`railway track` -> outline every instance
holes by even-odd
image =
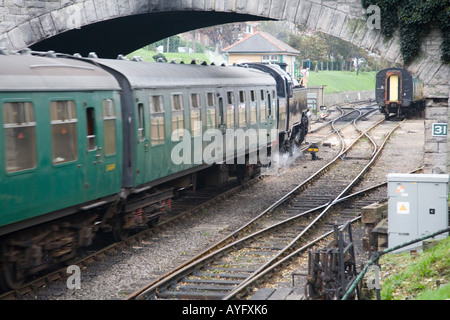
[[[76,266],[83,267],[100,260],[105,256],[110,255],[144,239],[151,236],[160,228],[170,227],[170,225],[208,208],[208,207],[249,187],[262,178],[261,176],[250,180],[243,184],[238,184],[235,180],[219,188],[206,188],[194,193],[189,191],[185,193],[176,200],[172,202],[172,210],[167,214],[162,216],[158,223],[151,228],[140,231],[129,236],[127,240],[118,242],[114,242],[109,238],[103,241],[103,245],[94,246],[87,251],[80,251],[79,257],[71,262]],[[67,266],[65,265],[50,272],[45,273],[26,282],[21,288],[0,294],[0,300],[15,300],[46,286],[51,283],[67,279]]]
[[[295,252],[304,247],[303,243],[319,240],[307,239],[311,232],[319,223],[331,225],[338,219],[335,215],[332,222],[323,219],[333,207],[344,200],[346,195],[375,160],[390,135],[399,125],[390,131],[380,146],[366,133],[382,123],[384,119],[378,122],[366,131],[360,130],[356,125],[356,121],[367,114],[357,110],[353,110],[338,117],[331,122],[332,129],[341,139],[341,150],[333,160],[304,182],[296,187],[247,224],[221,241],[176,269],[131,295],[127,299],[231,299],[242,294],[256,279]],[[356,161],[344,161],[344,157],[363,136],[372,142],[373,150]],[[354,124],[353,129],[359,136],[349,145],[347,144],[341,132],[349,122]],[[333,172],[332,179],[335,183],[322,183],[327,179],[316,179],[327,171]],[[284,204],[289,200],[291,205],[288,209]],[[350,216],[341,215],[341,220]]]
[[[207,191],[203,196],[187,196],[184,201],[178,203],[178,209],[161,221],[161,226],[169,226],[172,222],[177,223],[177,219],[194,212],[203,210],[209,205],[238,192],[247,187],[259,179],[259,177],[242,186],[237,187],[227,191],[218,196],[214,196]],[[37,290],[55,281],[67,279],[67,270],[65,265],[63,268],[32,281],[20,289],[1,295],[0,299],[19,299],[24,295]],[[129,240],[125,242],[117,243],[112,244],[73,263],[82,267],[91,263],[102,259],[102,256],[113,254],[132,244],[140,241],[140,239],[144,239],[153,233],[152,229],[131,236]],[[244,227],[240,230],[235,232],[230,236],[228,240],[220,241],[217,247],[222,247],[228,243],[233,242],[236,238],[241,237],[253,227],[249,228]],[[304,186],[292,191],[294,193],[303,190],[309,182],[313,181],[315,178],[306,180]],[[268,210],[269,213],[286,201],[286,198]],[[344,120],[342,125],[347,124],[347,126],[349,121]],[[216,249],[211,249],[210,252],[214,251]],[[196,256],[193,260],[198,259]],[[342,115],[346,113],[342,111]],[[337,125],[341,128],[341,124]],[[321,176],[318,173],[317,177]]]
[[[263,177],[258,177],[241,185],[236,182],[231,182],[225,186],[218,188],[204,189],[194,193],[190,191],[185,192],[183,196],[172,202],[172,211],[162,216],[156,227],[139,232],[132,235],[125,241],[112,243],[107,239],[100,241],[102,244],[88,249],[88,251],[81,251],[79,257],[75,260],[70,262],[80,267],[88,266],[95,261],[99,261],[104,257],[115,253],[135,243],[139,242],[143,239],[150,237],[160,228],[170,227],[170,225],[201,211],[205,210],[210,206],[247,188]],[[50,284],[67,278],[67,265],[61,267],[33,278],[25,283],[21,288],[0,294],[0,300],[20,299],[24,296]]]

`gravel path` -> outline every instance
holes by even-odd
[[[312,161],[310,155],[299,156],[280,167],[276,174],[268,175],[249,188],[238,194],[231,197],[201,213],[195,214],[168,228],[159,228],[152,237],[104,258],[81,270],[81,289],[68,289],[64,281],[59,281],[24,297],[31,300],[47,299],[52,300],[65,300],[80,299],[87,300],[122,299],[144,285],[185,261],[219,240],[268,207],[273,201],[308,177],[334,157],[340,147],[332,144],[331,147],[321,147],[319,153],[322,160]],[[407,172],[421,165],[423,154],[424,127],[423,120],[411,120],[403,125],[392,138],[377,163],[377,167],[367,175],[367,186],[385,180],[385,175],[390,172]]]

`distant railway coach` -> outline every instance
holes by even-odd
[[[398,116],[409,116],[421,111],[425,108],[425,104],[423,96],[423,83],[420,79],[413,77],[410,73],[403,69],[399,68],[388,68],[378,72],[376,76],[376,101],[379,107],[380,111],[384,114],[386,118],[392,113]]]

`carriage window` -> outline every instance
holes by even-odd
[[[240,103],[244,103],[246,99],[245,95],[245,91],[239,91],[239,97]]]
[[[176,94],[172,95],[172,130],[173,130],[172,134],[176,132],[177,137],[182,138],[184,135],[184,113],[183,96],[180,94]]]
[[[233,92],[229,91],[231,92],[227,92],[227,104],[230,105],[234,103],[234,97]]]
[[[276,95],[276,91],[274,90],[272,90],[272,95],[270,97],[271,104],[269,106],[269,116],[271,116],[275,117],[277,115],[273,112],[276,111],[277,102]]]
[[[144,113],[144,105],[141,103],[139,103],[138,106],[138,140],[140,141],[144,141],[145,139],[145,132]]]
[[[239,91],[239,126],[242,127],[246,126],[247,121],[246,116],[246,96],[245,91]]]
[[[164,126],[165,122],[164,117],[164,105],[163,96],[157,95],[159,96],[152,96],[150,104],[151,108],[151,142],[152,146],[163,144],[165,140],[165,135]]]
[[[114,106],[114,101],[110,99],[103,100],[104,133],[105,139],[105,155],[111,155],[116,154],[117,149],[116,140],[116,118]]]
[[[261,122],[265,122],[267,117],[266,110],[266,106],[265,95],[264,90],[260,90],[260,120]]]
[[[183,110],[184,106],[183,105],[183,96],[180,94],[174,94],[176,95],[172,95],[172,110],[176,111],[179,110]]]
[[[207,94],[207,106],[210,107],[214,107],[215,105],[215,97],[214,93],[210,92],[208,93]]]
[[[56,164],[68,162],[76,160],[78,155],[77,138],[77,120],[74,101],[66,100],[68,101],[53,101],[50,106],[52,130],[52,142],[53,148],[52,161]]]
[[[227,91],[227,101],[226,114],[226,118],[227,128],[231,128],[234,127],[234,92],[229,91],[228,93]]]
[[[208,93],[207,94],[207,101],[206,118],[207,116],[206,123],[207,129],[215,128],[216,124],[216,119],[215,100],[215,94],[211,92],[210,92]]]
[[[157,113],[164,112],[164,109],[163,96],[157,95],[158,96],[153,96],[152,95],[150,104],[151,108],[151,113]]]
[[[270,117],[272,113],[272,101],[270,93],[268,92],[267,102],[268,108],[268,117]]]
[[[202,123],[201,114],[201,110],[200,95],[196,93],[192,94],[191,95],[191,108],[190,112],[191,120],[191,128],[192,136],[197,136],[201,135]]]
[[[219,97],[219,122],[221,126],[224,125],[225,121],[224,110],[223,98],[221,97]]]
[[[3,104],[3,124],[5,136],[5,150],[6,172],[12,172],[35,168],[36,166],[36,122],[35,122],[33,106],[30,102],[11,102]]]
[[[268,90],[267,93],[267,104],[268,112],[267,116],[269,117],[273,116],[273,113],[276,109],[276,104],[277,102],[276,97],[276,93],[273,89],[271,94]]]
[[[257,122],[257,117],[256,98],[256,92],[255,90],[251,90],[250,93],[250,123],[252,124],[256,124]]]
[[[87,130],[88,150],[96,150],[97,148],[96,144],[95,125],[95,109],[91,107],[90,107],[86,109],[86,116]]]

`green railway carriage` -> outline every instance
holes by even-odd
[[[208,166],[211,162],[203,152],[209,141],[204,135],[208,130],[217,129],[225,133],[227,129],[265,129],[269,131],[276,128],[276,88],[274,79],[269,75],[259,71],[236,67],[212,66],[165,63],[153,63],[130,61],[94,59],[94,61],[115,75],[123,90],[122,99],[122,116],[124,120],[124,158],[123,186],[140,189],[146,186],[151,186],[195,172]],[[173,160],[173,151],[184,137],[187,135],[192,139],[189,144],[189,158],[181,163]],[[198,140],[201,144],[201,149],[195,147]]]
[[[249,153],[271,148],[277,137],[278,116],[277,89],[274,77],[261,71],[238,67],[172,64],[83,58],[51,53],[38,53],[6,54],[0,51],[0,291],[19,287],[25,278],[58,262],[65,261],[75,256],[77,248],[91,244],[98,229],[112,231],[117,238],[124,238],[132,228],[149,225],[163,213],[177,188],[194,185],[198,182],[212,185],[223,183],[231,172],[241,179],[257,172],[260,163],[251,163]],[[252,148],[249,132],[258,132],[257,150]],[[239,154],[244,154],[243,163],[239,162]]]
[[[88,245],[93,241],[97,209],[116,203],[121,188],[122,174],[122,143],[120,89],[116,79],[102,69],[85,62],[70,59],[58,58],[53,54],[43,57],[27,54],[0,54],[0,271],[0,289],[18,288],[25,277],[57,262],[69,259],[75,255],[77,247]]]
[[[48,57],[36,57],[29,55],[0,55],[0,122],[2,126],[0,133],[0,178],[0,235],[20,228],[52,219],[80,210],[80,205],[89,206],[91,201],[115,195],[120,191],[122,174],[120,169],[122,165],[121,120],[119,94],[120,88],[114,78],[100,68],[79,61]]]

